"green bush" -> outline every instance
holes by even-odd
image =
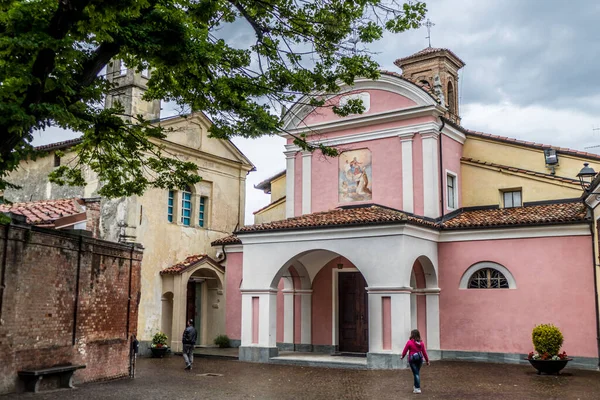
[[[532,339],[535,351],[542,355],[547,352],[551,356],[558,355],[564,339],[560,329],[551,324],[542,324],[535,327],[532,332]]]
[[[161,332],[157,332],[153,337],[151,347],[167,347],[168,338],[167,335]]]
[[[225,334],[221,335],[218,335],[214,340],[214,344],[219,346],[221,348],[229,348],[230,346],[230,340],[227,335],[223,335]]]

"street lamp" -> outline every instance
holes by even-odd
[[[589,163],[584,163],[584,166],[577,175],[579,179],[582,188],[585,190],[589,189],[590,186],[593,180],[596,175],[596,173],[593,168],[589,167]]]

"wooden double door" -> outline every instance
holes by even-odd
[[[360,272],[340,272],[338,275],[338,300],[339,352],[353,352],[364,353],[368,352],[368,342],[369,338],[368,321],[368,297],[366,289],[366,281]]]

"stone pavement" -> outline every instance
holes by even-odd
[[[391,371],[349,370],[246,363],[231,360],[196,358],[195,367],[191,372],[185,372],[182,357],[172,356],[163,359],[139,358],[136,378],[100,383],[83,384],[72,390],[63,390],[35,395],[8,395],[0,399],[34,398],[38,400],[53,399],[82,399],[86,400],[105,399],[233,399],[263,399],[267,400],[308,399],[377,399],[486,399],[600,399],[600,372],[568,369],[560,376],[538,376],[531,366],[441,361],[432,363],[430,367],[424,366],[422,372],[422,395],[412,394],[412,375],[409,370]],[[215,374],[218,376],[203,376],[203,374]]]

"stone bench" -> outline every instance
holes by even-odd
[[[72,379],[74,372],[78,369],[82,369],[86,367],[85,365],[61,365],[48,368],[33,370],[26,370],[18,371],[18,375],[25,382],[25,390],[28,392],[32,392],[37,393],[39,390],[39,385],[44,376],[55,375],[59,375],[59,387],[64,388],[73,388]]]

